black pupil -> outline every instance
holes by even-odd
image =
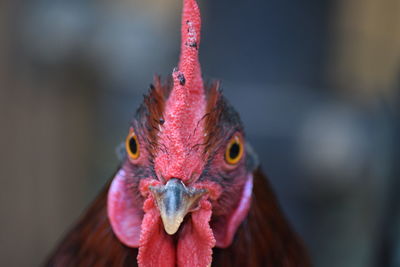
[[[129,143],[129,147],[132,154],[137,154],[137,148],[138,150],[136,139],[137,138],[131,137]]]
[[[235,142],[231,145],[229,153],[229,157],[232,159],[236,159],[239,155],[240,153],[240,149],[241,149],[239,144]]]

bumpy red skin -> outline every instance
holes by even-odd
[[[198,50],[200,43],[200,34],[201,22],[199,9],[195,0],[185,0],[183,5],[182,24],[181,35],[182,33],[181,52],[179,67],[173,73],[173,79],[174,85],[166,104],[164,115],[165,122],[159,134],[158,139],[160,144],[166,147],[166,149],[158,151],[155,161],[155,169],[157,176],[166,181],[172,178],[178,178],[187,184],[196,181],[202,172],[205,163],[202,150],[195,148],[197,144],[204,144],[204,120],[201,119],[205,115],[206,105],[204,93],[204,88],[198,55]]]

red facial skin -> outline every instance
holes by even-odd
[[[108,216],[114,232],[120,241],[130,247],[139,247],[138,262],[139,266],[195,266],[202,267],[209,266],[212,261],[212,250],[213,246],[224,247],[229,246],[239,225],[247,215],[250,205],[253,178],[245,163],[246,152],[238,163],[233,165],[228,164],[224,157],[228,141],[235,136],[239,136],[244,150],[244,140],[241,127],[234,124],[226,126],[220,121],[223,130],[218,143],[207,144],[209,135],[218,134],[207,130],[207,123],[213,115],[213,105],[205,93],[198,56],[198,50],[200,43],[200,13],[195,0],[184,0],[182,20],[182,36],[181,55],[178,69],[173,72],[173,87],[166,100],[162,115],[164,121],[158,126],[154,141],[148,142],[149,130],[142,121],[133,121],[132,129],[137,135],[141,154],[137,159],[127,158],[111,184],[108,196]],[[197,208],[188,214],[175,235],[171,236],[165,232],[153,194],[149,191],[149,186],[163,185],[172,178],[180,179],[187,187],[206,189],[208,193],[202,196]],[[219,117],[214,121],[218,122]]]

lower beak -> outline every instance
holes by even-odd
[[[181,180],[175,178],[171,178],[165,185],[149,187],[154,196],[162,219],[165,231],[170,235],[175,234],[178,230],[187,213],[188,213],[197,207],[200,197],[204,195],[208,191],[204,189],[188,188],[183,184]]]

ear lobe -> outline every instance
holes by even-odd
[[[243,188],[241,198],[237,206],[232,213],[227,215],[212,226],[213,231],[216,241],[216,247],[223,248],[230,246],[234,238],[236,232],[238,228],[243,221],[246,217],[250,208],[253,185],[253,173],[249,174],[246,182]]]
[[[128,185],[125,175],[125,171],[121,169],[116,175],[113,180],[108,193],[107,210],[110,223],[115,234],[120,241],[127,246],[132,247],[139,247],[139,243],[141,230],[141,225],[143,217],[143,212],[140,208],[141,204],[136,201],[133,194]]]

